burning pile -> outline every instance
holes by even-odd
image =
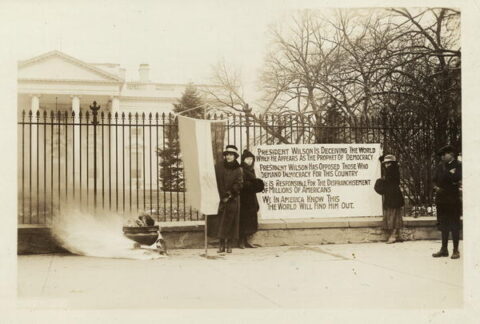
[[[165,242],[161,234],[159,226],[155,224],[154,219],[149,215],[144,213],[136,219],[131,219],[127,222],[127,226],[123,226],[123,231],[126,237],[134,241],[135,241],[134,248],[141,248],[141,245],[145,245],[150,246],[155,244],[158,252],[163,255],[167,255],[167,250]]]
[[[52,233],[57,240],[66,249],[72,253],[80,255],[99,257],[136,259],[142,260],[155,259],[165,257],[153,248],[134,248],[132,241],[122,234],[122,229],[129,228],[123,226],[124,221],[120,215],[104,213],[105,214],[83,212],[75,208],[71,208],[63,210],[53,218]],[[147,221],[147,218],[143,215],[139,217],[140,222]],[[135,221],[137,228],[143,228],[139,224]]]

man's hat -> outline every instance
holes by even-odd
[[[224,157],[227,154],[232,154],[237,158],[239,157],[238,150],[238,148],[234,145],[227,145],[226,148],[223,153]]]
[[[456,154],[456,151],[454,147],[450,145],[447,145],[439,149],[439,151],[437,153],[438,156],[441,156],[446,153],[451,153]]]
[[[382,163],[391,162],[396,162],[396,157],[394,155],[388,154],[390,155],[386,155],[383,160]]]

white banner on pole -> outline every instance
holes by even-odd
[[[286,144],[282,145],[261,145],[254,148],[256,159],[255,167],[257,176],[263,179],[265,183],[265,191],[258,194],[261,217],[265,219],[282,218],[316,218],[378,216],[382,215],[382,198],[373,189],[376,179],[381,176],[379,158],[381,154],[380,144]]]
[[[179,140],[184,170],[186,190],[186,199],[193,208],[206,215],[216,214],[218,209],[219,201],[219,197],[215,173],[212,143],[211,128],[214,121],[195,119],[178,115],[179,135]]]

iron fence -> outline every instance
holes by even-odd
[[[23,112],[19,123],[19,182],[19,224],[47,224],[49,217],[63,207],[70,206],[108,210],[118,213],[136,214],[140,211],[146,211],[155,215],[160,221],[196,220],[202,217],[187,204],[184,191],[161,190],[162,182],[160,178],[161,160],[158,151],[165,150],[170,144],[165,132],[177,134],[177,124],[173,115],[126,113],[116,114],[100,111],[74,113],[62,111],[46,111],[33,114]],[[181,169],[177,151],[177,163],[168,167],[176,170],[176,176],[180,177]]]
[[[202,215],[192,209],[185,197],[181,156],[178,146],[178,125],[174,114],[116,113],[102,111],[94,104],[90,110],[76,114],[70,111],[22,112],[18,124],[19,145],[18,156],[19,209],[18,218],[19,224],[48,224],[51,216],[64,206],[74,205],[78,207],[100,209],[125,214],[136,214],[140,211],[145,211],[153,215],[160,221],[175,221],[202,220]],[[433,122],[418,122],[407,116],[395,119],[383,116],[351,120],[340,116],[291,114],[257,115],[248,112],[244,114],[234,114],[226,116],[214,114],[206,115],[206,119],[227,119],[225,141],[242,149],[262,144],[339,143],[381,143],[385,152],[393,153],[399,157],[402,177],[402,188],[407,200],[405,212],[427,214],[427,207],[433,206],[431,180],[435,159],[434,152],[445,141],[459,146],[461,142],[461,128],[458,120],[450,120],[446,130],[438,130]],[[436,136],[439,131],[447,137],[440,139]]]

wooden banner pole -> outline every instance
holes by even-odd
[[[205,233],[204,243],[205,245],[205,256],[207,259],[208,255],[208,235],[207,233],[208,223],[207,221],[208,215],[204,215],[205,221],[205,227],[204,225]]]

